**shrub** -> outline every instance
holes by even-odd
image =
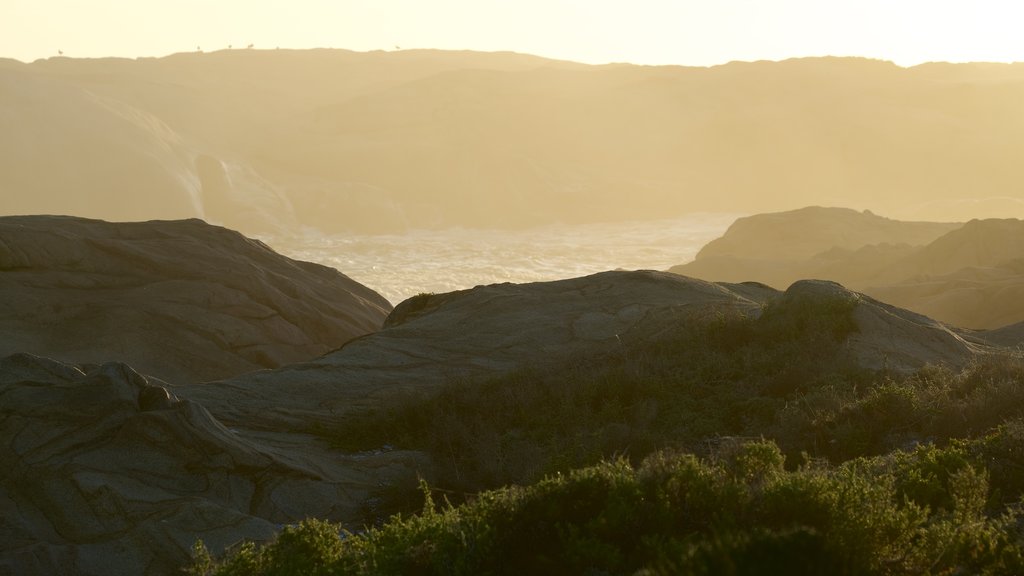
[[[949,474],[938,500],[952,502],[952,509],[931,509],[906,498],[886,461],[856,460],[838,467],[821,466],[784,470],[778,448],[768,441],[741,444],[732,457],[701,460],[686,454],[654,453],[637,469],[623,459],[548,477],[533,486],[486,492],[467,504],[437,510],[429,497],[422,513],[410,517],[395,516],[383,526],[353,536],[327,523],[306,521],[263,548],[244,547],[211,570],[216,575],[247,573],[258,575],[311,574],[705,574],[820,573],[841,574],[1010,573],[1024,568],[1015,512],[1011,509],[998,516],[986,515],[987,483],[985,472],[968,464]],[[916,459],[937,460],[925,451],[903,454],[905,467],[928,468]]]

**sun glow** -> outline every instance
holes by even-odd
[[[733,60],[777,60],[791,57],[831,55],[871,57],[908,65],[929,61],[1024,61],[1024,46],[1017,29],[1024,13],[1021,3],[987,0],[968,3],[945,0],[782,1],[728,0],[713,2],[638,0],[630,3],[571,0],[440,0],[426,3],[418,0],[298,0],[293,2],[255,3],[238,0],[199,1],[65,0],[8,2],[0,22],[0,56],[26,61],[63,54],[78,57],[125,56],[157,56],[200,49],[332,47],[365,50],[408,48],[466,49],[488,51],[507,50],[591,63],[626,62],[645,64],[715,65]]]

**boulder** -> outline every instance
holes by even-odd
[[[990,352],[988,347],[950,327],[925,316],[881,302],[865,295],[854,292],[834,282],[815,280],[795,282],[782,296],[783,302],[792,308],[816,302],[850,302],[854,304],[852,314],[856,330],[845,339],[844,347],[858,365],[871,370],[888,370],[900,372],[910,372],[928,365],[943,365],[954,369],[963,367],[978,355]]]
[[[0,355],[24,352],[76,363],[100,364],[112,360],[123,361],[170,382],[212,380],[309,359],[341,346],[348,340],[378,329],[392,307],[382,296],[333,269],[283,257],[255,239],[197,220],[116,223],[61,216],[0,217]]]

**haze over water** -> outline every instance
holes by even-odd
[[[394,304],[422,292],[442,293],[490,283],[543,281],[574,277],[618,268],[665,270],[674,265],[690,261],[704,244],[723,233],[740,214],[716,213],[696,213],[673,219],[578,225],[551,225],[520,230],[498,230],[458,228],[439,230],[415,230],[407,233],[382,235],[360,234],[321,235],[315,232],[291,236],[263,237],[264,241],[276,250],[291,257],[331,266],[380,293]]]

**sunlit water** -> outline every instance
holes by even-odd
[[[571,278],[613,269],[645,269],[662,270],[691,261],[699,249],[710,240],[721,235],[739,214],[701,213],[670,220],[580,225],[554,225],[522,230],[490,230],[468,229],[423,230],[393,235],[344,234],[327,236],[312,234],[262,238],[276,250],[294,258],[331,266],[380,293],[394,304],[422,292],[446,292],[486,284],[505,282],[517,283]]]

